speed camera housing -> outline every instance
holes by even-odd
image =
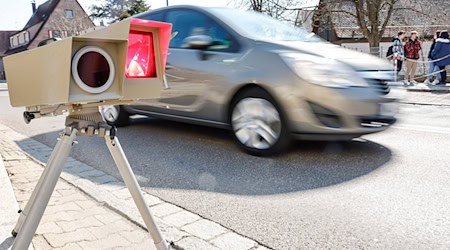
[[[10,101],[12,106],[38,107],[45,106],[81,104],[99,104],[129,103],[139,99],[146,99],[159,97],[162,86],[171,30],[170,24],[138,19],[128,19],[101,29],[79,36],[69,38],[27,51],[6,57],[4,61],[10,95]]]

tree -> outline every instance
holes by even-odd
[[[106,19],[111,22],[115,22],[124,19],[128,17],[148,10],[150,6],[148,6],[144,0],[97,0],[97,2],[102,2],[99,4],[91,6],[91,17],[95,19]]]
[[[127,10],[125,10],[119,18],[119,20],[122,20],[140,13],[149,10],[150,6],[146,4],[147,3],[143,0],[136,0],[134,1],[133,1]]]
[[[435,0],[431,1],[423,0],[320,0],[315,16],[315,22],[317,26],[318,21],[332,20],[331,25],[338,23],[357,26],[362,34],[368,41],[371,53],[378,54],[380,43],[388,26],[423,26],[437,24],[448,24],[450,20],[446,13],[446,6],[450,5],[448,0]],[[330,25],[330,22],[325,22],[325,25]]]
[[[308,0],[236,0],[238,6],[252,10],[258,12],[263,13],[277,19],[284,21],[295,23],[297,19],[298,13],[298,9],[291,9],[290,6],[298,6],[304,4]]]
[[[396,5],[399,0],[323,0],[328,2],[323,8],[332,15],[341,15],[341,18],[353,18],[356,22],[362,33],[367,39],[372,53],[377,54],[379,53],[379,45],[385,30],[395,10]]]

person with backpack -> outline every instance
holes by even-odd
[[[405,34],[405,32],[404,31],[400,31],[397,36],[395,36],[392,40],[393,43],[388,49],[386,57],[387,58],[391,60],[394,60],[394,54],[397,53],[397,73],[401,71],[403,62],[404,54],[404,48],[402,42],[404,38]]]
[[[405,78],[406,84],[414,85],[418,83],[414,80],[418,62],[418,60],[420,57],[419,51],[421,50],[421,43],[419,39],[418,38],[418,32],[416,31],[412,31],[410,37],[406,43],[405,46],[406,68]]]
[[[431,55],[434,60],[436,65],[439,66],[441,78],[441,80],[439,84],[445,85],[447,82],[447,76],[446,78],[447,73],[445,69],[446,65],[450,65],[450,46],[449,33],[446,31],[441,31],[440,38],[436,39],[436,43],[432,52]]]
[[[440,73],[435,74],[433,73],[439,71],[439,67],[437,66],[433,60],[431,55],[433,50],[435,46],[436,40],[437,39],[440,37],[440,31],[436,31],[432,44],[429,51],[428,58],[430,62],[429,65],[429,69],[427,78],[424,82],[424,84],[437,84],[440,82],[441,78]],[[436,75],[436,77],[434,81],[433,80],[433,75]]]

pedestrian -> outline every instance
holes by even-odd
[[[418,60],[420,57],[419,52],[421,49],[421,43],[419,39],[418,40],[418,35],[417,31],[412,31],[408,40],[405,45],[406,68],[406,79],[405,83],[410,85],[414,85],[418,83],[414,79],[417,67]]]
[[[424,84],[437,84],[440,82],[441,78],[440,73],[436,73],[434,72],[439,72],[439,68],[435,63],[433,60],[431,55],[436,43],[436,38],[437,40],[440,36],[440,31],[436,31],[435,35],[434,36],[433,41],[428,54],[429,63],[429,67],[427,79],[424,82]],[[433,76],[435,76],[435,80],[433,82]]]
[[[402,43],[402,42],[404,39],[406,32],[402,31],[400,31],[396,37],[395,35],[392,41],[393,42],[392,47],[392,54],[388,55],[389,58],[394,60],[396,59],[392,56],[396,54],[397,54],[397,73],[401,71],[404,57],[404,47]]]
[[[435,60],[435,64],[439,67],[441,78],[439,85],[440,84],[445,85],[447,82],[447,76],[446,78],[447,73],[445,69],[446,65],[450,65],[450,46],[449,33],[446,31],[441,31],[440,38],[436,39],[436,43],[434,48],[431,54],[432,58]]]

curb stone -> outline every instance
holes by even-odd
[[[227,249],[231,246],[235,249],[249,250],[258,249],[266,249],[266,247],[253,240],[239,234],[212,221],[190,212],[183,208],[164,201],[159,198],[148,193],[144,192],[144,197],[151,210],[160,229],[166,240],[173,243],[174,249]],[[126,188],[124,183],[116,178],[94,168],[88,165],[69,157],[62,174],[61,178],[66,181],[97,201],[102,203],[109,208],[146,230],[145,225]],[[15,151],[21,151],[44,168],[52,150],[52,148],[26,136],[16,132],[0,123],[0,153],[5,154],[9,154],[8,149]],[[217,229],[212,237],[209,229],[206,225],[210,225]],[[193,231],[196,235],[188,232]]]
[[[16,223],[18,218],[18,214],[19,206],[14,193],[12,185],[8,176],[9,174],[6,169],[4,165],[2,156],[0,153],[0,193],[2,194],[2,198],[0,204],[0,250],[7,250],[12,246],[14,239],[11,235],[11,231],[14,227]],[[28,250],[33,250],[34,248],[32,243]]]

